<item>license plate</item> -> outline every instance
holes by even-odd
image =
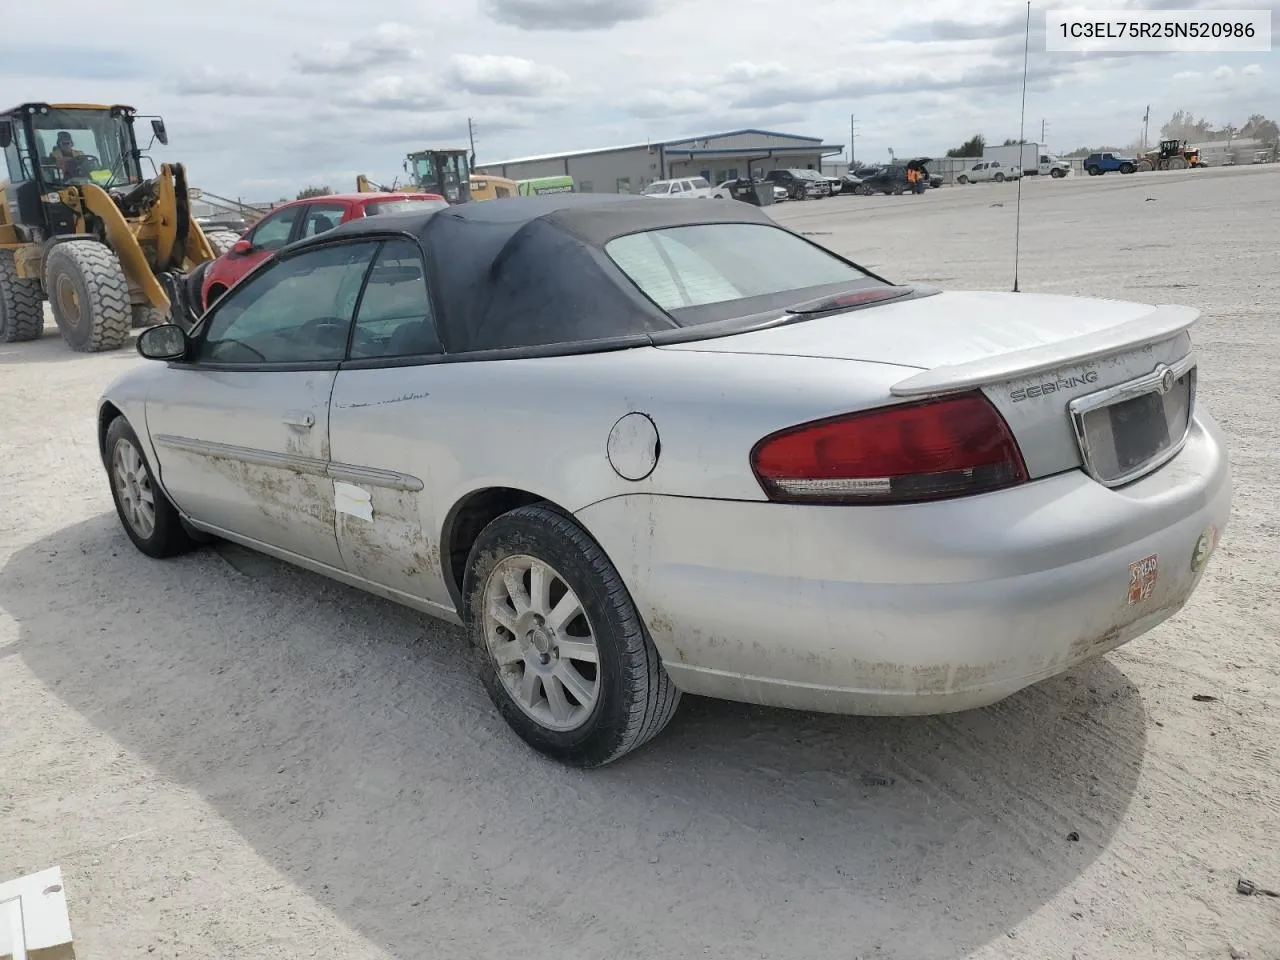
[[[1178,365],[1172,385],[1154,374],[1071,401],[1069,407],[1086,470],[1098,481],[1111,486],[1129,482],[1155,469],[1178,452],[1189,430],[1195,395],[1196,372],[1193,360],[1189,357]]]
[[[1158,394],[1150,393],[1104,409],[1109,419],[1118,466],[1126,472],[1148,461],[1169,445],[1170,441],[1169,421],[1166,417],[1163,397]]]

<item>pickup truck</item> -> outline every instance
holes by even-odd
[[[1130,174],[1136,171],[1137,167],[1136,159],[1119,156],[1113,153],[1095,153],[1089,155],[1084,162],[1084,168],[1089,176],[1099,176],[1109,172],[1117,171],[1123,174]]]

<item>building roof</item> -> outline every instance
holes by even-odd
[[[617,146],[551,153],[521,157],[476,164],[477,169],[552,160],[573,157],[610,153],[645,148],[670,147],[749,134],[755,134],[763,136],[782,137],[807,142],[815,146],[821,146],[821,138],[753,128],[742,129],[690,137],[626,144]],[[724,150],[704,150],[703,152],[729,152]],[[812,149],[807,143],[804,149]],[[738,150],[746,148],[732,148]]]

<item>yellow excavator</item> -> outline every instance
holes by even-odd
[[[0,343],[38,339],[43,333],[43,301],[48,300],[61,335],[74,351],[91,352],[117,349],[127,341],[131,328],[169,322],[191,326],[199,299],[190,295],[192,271],[230,249],[238,237],[232,232],[211,231],[206,235],[192,215],[184,166],[164,163],[158,169],[136,142],[134,108],[122,105],[25,103],[0,114],[0,142],[7,168],[7,179],[0,180]],[[169,143],[163,119],[150,118],[153,142]],[[153,176],[143,176],[143,159],[151,165]]]

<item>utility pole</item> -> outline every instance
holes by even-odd
[[[1142,141],[1142,148],[1145,153],[1148,146],[1149,124],[1149,119],[1150,105],[1147,105],[1144,115],[1144,123]]]
[[[1046,144],[1046,135],[1047,121],[1044,119],[1042,119],[1041,132],[1040,143],[1042,146]]]
[[[469,169],[474,172],[476,161],[475,141],[474,128],[472,118],[469,117],[467,121],[468,127],[468,132],[470,147],[470,158]]]
[[[856,147],[856,130],[855,117],[852,113],[850,116],[850,145],[849,166],[850,172],[853,168],[855,163]]]

